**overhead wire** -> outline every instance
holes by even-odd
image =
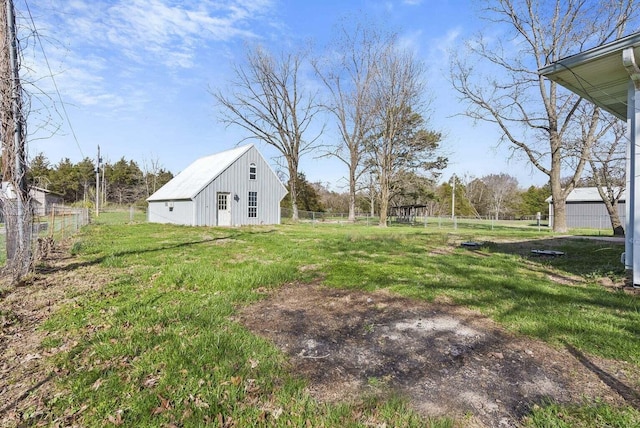
[[[582,97],[597,105],[599,104],[594,101],[595,97],[591,95],[594,91],[600,92],[601,94],[606,96],[625,106],[628,110],[628,101],[626,98],[623,100],[616,96],[598,87],[587,79],[578,74],[573,68],[559,62],[555,63],[567,70],[575,77],[576,81],[582,90],[588,96]],[[588,85],[591,90],[588,90],[585,84]]]
[[[27,0],[24,0],[25,5],[32,25],[34,34],[39,45],[56,93],[66,120],[76,145],[83,159],[86,158],[84,154],[69,116],[54,76],[39,33],[37,29],[29,6]]]

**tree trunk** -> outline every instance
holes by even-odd
[[[563,189],[561,181],[561,169],[562,161],[559,138],[558,134],[551,137],[551,146],[552,150],[551,161],[552,166],[549,173],[552,196],[553,208],[553,231],[557,233],[565,233],[568,231],[566,214],[566,195],[570,189]]]
[[[617,200],[612,203],[605,203],[610,219],[614,237],[615,236],[625,236],[625,231],[618,214],[618,204]]]
[[[556,199],[554,196],[553,201],[553,231],[557,233],[566,233],[568,230],[567,224],[566,209],[566,202],[564,198],[558,198],[556,203]]]
[[[299,220],[298,201],[298,191],[297,187],[298,175],[298,164],[296,159],[289,155],[290,156],[286,156],[287,160],[288,169],[289,177],[289,188],[292,212],[291,217],[292,221],[296,222]]]
[[[372,193],[370,196],[370,216],[373,217],[375,216],[375,199]]]
[[[349,208],[348,221],[354,223],[355,223],[356,219],[355,211],[356,209],[356,183],[354,166],[350,165],[350,174],[349,181],[350,179],[349,192]]]
[[[390,191],[388,182],[387,177],[384,176],[384,173],[381,174],[380,189],[380,200],[379,227],[387,227],[387,217],[388,213],[389,199]]]

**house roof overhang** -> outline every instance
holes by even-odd
[[[640,57],[640,33],[636,33],[607,44],[562,59],[539,69],[539,73],[582,97],[589,100],[622,120],[627,120],[627,110],[630,75],[623,62],[623,51],[632,47],[635,58]]]

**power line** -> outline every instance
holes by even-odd
[[[47,56],[42,42],[31,13],[27,0],[24,0],[25,5],[31,22],[33,26],[33,30],[36,38],[41,49],[48,70],[57,95],[61,105],[66,120],[70,129],[75,142],[78,148],[83,159],[86,158],[82,150],[74,129],[66,109],[65,104],[63,101],[55,79]]]
[[[586,95],[581,98],[583,98],[597,105],[598,105],[594,100],[593,91],[599,92],[604,95],[614,100],[628,108],[628,103],[626,98],[622,99],[597,86],[576,72],[573,68],[566,65],[561,62],[556,63],[571,73],[582,90]],[[594,90],[592,91],[588,90],[586,86]],[[601,108],[601,106],[597,106]]]

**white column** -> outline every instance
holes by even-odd
[[[630,77],[628,93],[628,105],[627,116],[629,141],[627,148],[627,169],[626,173],[627,187],[626,215],[627,213],[625,236],[625,264],[627,268],[631,267],[633,272],[632,282],[634,287],[640,287],[640,216],[636,216],[636,202],[640,196],[640,181],[638,175],[640,163],[640,151],[637,146],[640,141],[640,71],[635,58],[634,47],[623,49],[622,56],[622,62]]]
[[[629,178],[629,186],[628,193],[631,204],[629,212],[630,218],[628,221],[630,228],[628,235],[632,237],[633,283],[634,287],[640,287],[640,216],[637,215],[637,201],[640,201],[640,182],[638,172],[640,168],[640,151],[637,146],[640,142],[640,88],[637,81],[634,87],[634,98],[632,120],[629,160],[627,175]]]
[[[633,192],[634,188],[634,182],[631,178],[635,175],[634,167],[635,163],[631,160],[634,152],[635,128],[636,119],[635,114],[635,86],[632,80],[629,80],[627,111],[627,134],[626,161],[626,188],[625,211],[625,258],[624,262],[626,270],[633,270],[633,254],[634,224],[633,220],[634,216],[634,196]]]

